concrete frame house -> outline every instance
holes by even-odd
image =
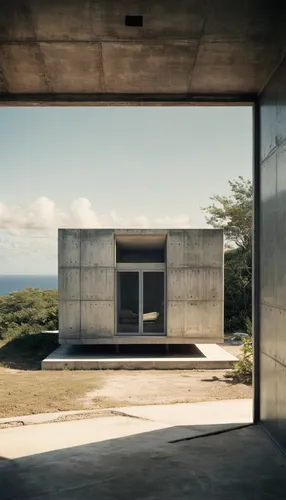
[[[58,254],[59,262],[59,344],[177,344],[218,343],[223,342],[224,331],[223,326],[224,295],[223,290],[223,234],[221,230],[205,229],[140,230],[121,229],[60,229]]]

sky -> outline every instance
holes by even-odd
[[[160,228],[187,227],[206,227],[205,216],[200,208],[209,205],[212,194],[229,195],[228,181],[241,176],[252,179],[252,109],[248,107],[61,107],[2,107],[0,113],[0,152],[1,172],[0,195],[0,273],[56,274],[57,270],[57,227],[156,227]]]

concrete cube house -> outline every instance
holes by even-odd
[[[59,229],[58,253],[59,263],[59,344],[172,344],[219,343],[223,342],[223,317],[224,303],[223,280],[223,231],[214,229],[131,230],[99,229]]]

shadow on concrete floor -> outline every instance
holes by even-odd
[[[204,437],[192,441],[170,442],[181,432],[177,426],[99,442],[41,453],[12,460],[0,460],[1,500],[76,500],[80,499],[121,500],[170,500],[281,500],[285,498],[286,484],[285,458],[259,426],[249,427],[210,437]],[[186,436],[195,430],[191,426],[182,428]],[[209,431],[216,430],[218,426],[207,426]],[[54,427],[55,432],[59,432],[60,443],[60,428]],[[65,424],[51,424],[55,427]]]

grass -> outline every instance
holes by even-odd
[[[0,347],[0,418],[7,417],[61,411],[87,409],[81,400],[88,391],[95,390],[101,387],[103,377],[100,372],[74,371],[63,371],[59,372],[49,371],[41,371],[41,360],[57,347],[57,334],[48,333],[26,334],[7,342],[1,342]]]
[[[0,401],[1,399],[0,414],[1,418],[5,417],[73,410],[81,410],[86,408],[80,400],[87,392],[101,387],[102,375],[98,372],[48,372],[22,371],[0,368]]]
[[[184,398],[180,392],[181,382],[176,377],[180,377],[181,371],[171,373],[175,385],[170,387],[166,394],[166,400],[158,402],[156,396],[158,392],[155,381],[152,379],[146,388],[146,377],[151,376],[151,371],[138,373],[138,380],[134,377],[134,373],[116,372],[116,376],[110,371],[41,371],[41,360],[57,347],[57,334],[51,333],[38,333],[36,334],[26,334],[0,344],[0,418],[14,417],[33,414],[86,409],[93,410],[137,404],[159,404],[197,401],[195,387],[199,388],[200,401],[238,397],[249,397],[249,389],[241,392],[239,384],[233,387],[233,393],[226,392],[225,385],[231,383],[225,379],[223,385],[221,381],[212,381],[211,387],[202,380],[200,375],[198,381],[195,371],[188,375],[189,379]],[[101,391],[97,394],[98,390],[107,387],[110,380],[115,379],[115,385],[112,389]],[[161,372],[156,372],[156,381]],[[169,374],[165,372],[161,374],[165,377]]]

